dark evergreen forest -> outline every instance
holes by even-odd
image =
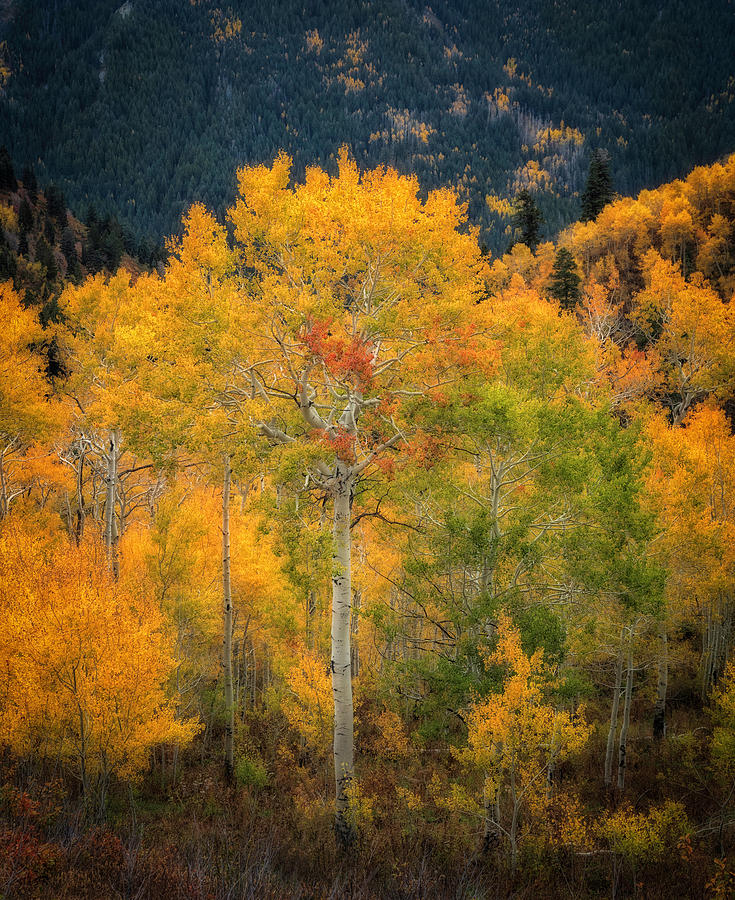
[[[115,214],[138,238],[156,240],[176,229],[182,213],[198,198],[220,212],[234,198],[236,166],[268,161],[283,147],[294,157],[296,178],[312,163],[332,169],[339,146],[346,142],[361,167],[385,163],[417,175],[423,188],[454,184],[469,203],[470,221],[483,227],[483,240],[495,251],[507,249],[511,216],[507,202],[525,187],[534,192],[545,219],[546,238],[580,214],[580,196],[593,150],[609,153],[615,191],[625,195],[685,174],[693,165],[711,162],[735,146],[734,10],[732,0],[710,0],[694,5],[677,0],[634,0],[619,2],[433,0],[431,8],[416,0],[234,2],[218,7],[207,0],[131,0],[58,0],[43,2],[6,2],[0,4],[1,67],[0,142],[7,144],[18,172],[32,163],[41,184],[56,182],[80,217],[92,203],[102,215]]]

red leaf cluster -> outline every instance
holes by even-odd
[[[368,384],[372,378],[374,361],[372,343],[355,336],[349,338],[343,335],[335,335],[332,331],[332,318],[318,322],[314,322],[304,329],[302,337],[313,356],[322,361],[333,376],[342,380],[346,380],[352,377],[364,385]]]

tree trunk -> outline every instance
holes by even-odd
[[[257,681],[257,664],[256,647],[254,642],[251,647],[251,658],[252,662],[251,673],[251,706],[254,710],[256,703]]]
[[[520,806],[521,802],[516,789],[515,768],[511,768],[510,786],[511,796],[513,804],[512,816],[509,835],[511,858],[511,874],[515,875],[518,857],[518,839],[517,835]]]
[[[234,708],[232,658],[233,612],[231,592],[230,563],[230,539],[229,508],[231,473],[230,457],[225,455],[222,506],[222,555],[224,634],[223,645],[223,668],[225,711],[225,757],[224,761],[225,775],[229,782],[234,778]]]
[[[77,497],[77,514],[75,538],[78,547],[83,539],[85,520],[84,493],[83,494],[84,476],[84,471],[85,453],[81,452],[79,460],[79,465],[77,475],[76,491]]]
[[[617,728],[618,711],[622,678],[623,656],[623,632],[621,631],[620,643],[618,653],[611,711],[610,723],[607,740],[604,770],[604,786],[609,789],[612,785],[612,767],[615,739]]]
[[[717,598],[707,605],[707,615],[703,638],[703,650],[701,666],[702,678],[702,699],[706,700],[712,688],[719,680],[728,661],[731,641],[732,625],[732,609],[730,601],[720,593]]]
[[[115,578],[117,578],[119,571],[117,552],[117,534],[115,508],[117,491],[117,466],[120,438],[118,429],[112,429],[109,434],[109,439],[106,457],[107,468],[106,479],[105,524],[105,545],[107,550],[108,564]]]
[[[661,643],[661,648],[658,663],[658,670],[657,691],[653,719],[653,739],[660,742],[664,737],[666,730],[666,705],[668,681],[668,639],[666,625],[663,621],[660,627],[659,635]]]
[[[488,790],[487,783],[490,777],[486,774],[486,781],[484,789],[484,825],[483,834],[482,851],[486,853],[498,847],[500,843],[501,830],[499,823],[499,808],[500,794],[499,785],[495,783],[492,790]]]
[[[315,591],[312,587],[307,593],[306,602],[306,642],[308,650],[313,650],[315,645],[315,623],[317,607]]]
[[[359,618],[361,602],[361,590],[356,590],[353,596],[353,605],[351,621],[351,670],[352,678],[355,679],[359,677],[360,669],[360,662],[358,638],[359,636]]]
[[[622,791],[624,787],[627,762],[627,745],[630,717],[630,711],[632,695],[633,667],[633,635],[631,629],[629,633],[629,644],[628,651],[623,716],[619,742],[617,787],[618,791]]]
[[[334,706],[334,759],[336,794],[336,808],[335,829],[339,846],[344,850],[353,842],[355,835],[354,823],[351,821],[349,791],[354,772],[353,727],[353,706],[351,672],[350,631],[351,591],[351,540],[350,525],[353,478],[351,469],[342,462],[338,461],[333,495],[334,503],[333,532],[334,550],[332,584],[333,588],[331,642],[331,663]]]

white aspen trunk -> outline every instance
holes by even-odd
[[[118,429],[112,429],[109,434],[106,458],[107,469],[106,476],[105,525],[105,542],[109,567],[116,578],[118,574],[118,569],[115,512],[115,508],[117,489],[117,465],[120,439]]]
[[[702,699],[706,700],[711,690],[720,678],[728,661],[731,641],[732,625],[732,610],[729,599],[720,594],[717,599],[707,605],[706,617],[704,625],[701,667],[702,691]]]
[[[713,620],[712,605],[711,603],[706,606],[706,617],[704,625],[703,636],[702,656],[700,666],[701,670],[702,690],[702,698],[705,702],[711,681],[712,661],[712,640]]]
[[[484,822],[482,850],[486,853],[498,847],[500,843],[501,830],[499,824],[500,785],[496,782],[491,790],[488,789],[487,783],[491,777],[487,773],[484,789]]]
[[[664,738],[666,730],[666,706],[668,682],[668,636],[665,622],[661,622],[659,634],[661,645],[658,666],[657,691],[653,719],[653,740],[659,741]]]
[[[339,846],[345,850],[354,840],[355,832],[349,813],[349,790],[354,774],[353,721],[353,705],[351,672],[350,631],[351,596],[351,500],[353,481],[352,469],[338,460],[333,494],[334,505],[333,526],[334,553],[332,582],[333,586],[331,640],[331,663],[334,706],[334,740],[333,744],[336,797],[335,830]]]
[[[251,704],[252,708],[255,708],[256,701],[257,681],[257,661],[255,644],[253,644],[251,648],[252,669],[251,692]]]
[[[236,716],[238,715],[240,707],[241,681],[240,650],[240,643],[235,639],[232,653],[233,659],[233,678],[234,682],[233,689],[233,704]]]
[[[359,631],[359,619],[361,603],[361,590],[356,590],[353,596],[353,605],[351,621],[352,647],[351,645],[351,668],[352,678],[355,679],[359,677],[360,667],[359,644],[358,645]]]
[[[513,805],[512,817],[509,835],[511,855],[511,873],[515,874],[518,856],[518,841],[517,834],[520,806],[520,799],[518,796],[516,788],[515,769],[514,766],[511,770],[510,786]]]
[[[308,650],[313,650],[315,645],[315,621],[317,608],[315,590],[309,589],[306,599],[306,642]]]
[[[632,695],[633,667],[633,634],[631,629],[629,633],[629,642],[626,675],[626,682],[624,699],[623,718],[619,741],[618,764],[617,787],[618,791],[623,791],[627,764],[627,745],[630,717],[630,711]]]
[[[230,568],[230,537],[229,508],[231,473],[230,457],[225,455],[222,506],[222,553],[224,630],[223,647],[223,668],[225,711],[225,775],[228,780],[232,780],[234,773],[234,706],[232,664],[233,609],[232,605]]]
[[[76,486],[77,502],[77,517],[75,539],[78,546],[83,539],[85,520],[85,513],[83,489],[84,479],[83,469],[84,470],[85,455],[83,451],[80,455]]]
[[[616,667],[615,683],[613,693],[610,722],[607,741],[604,771],[604,784],[606,788],[612,787],[612,767],[615,739],[617,728],[618,711],[622,678],[623,656],[623,633],[621,630],[621,635]]]

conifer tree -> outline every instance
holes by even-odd
[[[65,199],[63,193],[56,185],[52,183],[46,188],[45,193],[47,204],[47,211],[49,216],[55,218],[60,222],[64,223],[66,219],[66,210]]]
[[[38,184],[33,167],[29,163],[23,168],[22,179],[23,187],[33,203],[36,202],[38,194]]]
[[[593,221],[607,204],[611,202],[614,195],[608,157],[603,151],[595,150],[591,158],[588,176],[585,188],[581,198],[582,215],[581,222]]]
[[[537,248],[540,238],[540,227],[543,222],[543,216],[533,196],[527,189],[523,189],[516,196],[513,203],[513,226],[520,235],[519,242],[524,244],[532,250]]]
[[[0,190],[7,191],[14,191],[18,188],[12,161],[7,149],[4,145],[0,147]]]
[[[48,242],[42,235],[38,240],[36,246],[36,261],[40,262],[45,267],[47,280],[54,281],[58,275],[58,269],[53,251]]]
[[[72,277],[77,274],[79,267],[79,261],[76,249],[76,239],[73,230],[67,226],[62,235],[60,244],[62,252],[67,262],[67,275]]]
[[[547,286],[548,295],[557,300],[563,309],[571,309],[575,307],[581,297],[580,285],[581,279],[572,253],[567,248],[561,247],[556,254],[552,274]]]
[[[32,208],[25,197],[21,201],[18,213],[18,221],[19,231],[21,235],[26,235],[34,228],[34,217]]]

